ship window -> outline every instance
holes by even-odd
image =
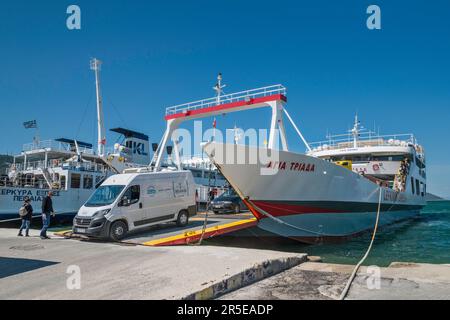
[[[424,194],[424,185],[421,181],[420,185],[421,187],[421,195],[423,198]]]
[[[389,156],[375,156],[370,160],[375,161],[400,161],[404,159],[406,157],[403,155],[393,155]]]
[[[81,176],[82,175],[73,173],[72,175],[71,173],[71,188],[75,189],[79,189],[80,188]]]
[[[60,187],[61,189],[65,189],[66,187],[66,176],[62,175],[60,178]]]
[[[202,178],[202,171],[200,170],[191,170],[193,174],[194,178]]]
[[[100,184],[99,183],[103,178],[103,176],[98,176],[100,175],[96,176],[95,181],[96,185]]]
[[[208,179],[214,180],[215,178],[215,172],[211,171],[207,171],[203,172],[205,173],[205,178]]]
[[[83,180],[83,188],[86,189],[92,189],[93,185],[93,176],[91,175],[84,175]]]
[[[412,190],[411,188],[412,194],[415,194],[414,179],[415,178],[411,177],[411,186]]]
[[[416,194],[419,195],[420,195],[420,183],[418,179],[416,179]]]

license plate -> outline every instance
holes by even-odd
[[[82,228],[76,228],[76,233],[86,233],[86,230],[88,229]]]

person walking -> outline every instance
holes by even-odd
[[[47,196],[43,199],[42,204],[42,222],[43,226],[41,231],[40,234],[41,239],[50,239],[47,235],[47,230],[50,224],[50,215],[54,216],[54,213],[52,201],[53,192],[49,191]]]
[[[198,213],[199,209],[199,196],[198,191],[196,188],[195,194],[196,210]]]
[[[21,213],[22,224],[19,230],[18,236],[23,236],[22,232],[25,228],[25,236],[29,238],[29,230],[31,222],[32,217],[33,209],[30,203],[32,201],[28,198],[30,197],[25,197],[23,206],[22,207],[20,211]],[[25,215],[22,215],[22,211],[23,213]]]

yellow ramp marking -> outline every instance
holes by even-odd
[[[197,230],[192,230],[184,232],[180,234],[164,238],[157,239],[142,243],[143,245],[150,246],[154,246],[162,243],[171,242],[182,239],[202,234],[202,229]],[[205,229],[205,233],[212,232],[225,229],[230,228],[241,225],[256,221],[256,218],[252,218],[250,219],[246,219],[224,224],[220,224],[215,226],[209,227]]]

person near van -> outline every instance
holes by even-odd
[[[29,238],[29,230],[31,222],[32,217],[33,209],[30,203],[32,201],[28,198],[30,197],[25,197],[23,206],[20,210],[20,213],[22,221],[21,226],[19,230],[18,236],[23,236],[22,232],[25,228],[25,236]]]
[[[199,196],[198,191],[196,188],[195,195],[196,211],[199,211]]]
[[[43,199],[42,204],[42,222],[43,226],[41,231],[40,234],[41,239],[50,239],[47,235],[47,230],[50,224],[50,215],[54,215],[52,200],[53,192],[49,191],[47,196]]]
[[[211,202],[213,201],[215,197],[215,193],[213,189],[211,189],[209,193],[209,197]]]

